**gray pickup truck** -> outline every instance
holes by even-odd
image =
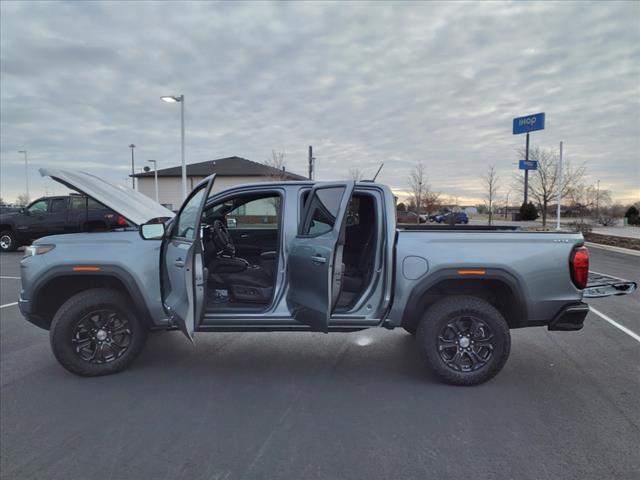
[[[69,234],[42,238],[27,248],[21,263],[22,287],[19,304],[23,314],[31,323],[48,330],[54,355],[67,370],[86,377],[113,373],[126,368],[141,351],[148,331],[179,329],[192,341],[195,332],[262,331],[352,332],[372,327],[401,328],[414,335],[427,365],[445,382],[461,385],[479,384],[498,374],[509,356],[511,328],[545,326],[551,330],[580,330],[589,309],[582,298],[632,293],[635,283],[600,275],[596,284],[588,284],[588,253],[580,233],[528,232],[509,228],[396,226],[394,198],[387,186],[366,182],[294,182],[253,184],[235,187],[210,195],[215,176],[204,179],[190,194],[177,215],[139,193],[88,174],[57,170],[40,170],[43,174],[110,207],[136,228],[117,232]]]

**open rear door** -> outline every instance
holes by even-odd
[[[202,213],[214,182],[215,175],[211,175],[197,185],[187,198],[178,214],[173,221],[163,240],[161,259],[161,285],[163,305],[169,316],[171,322],[178,326],[193,343],[193,334],[197,325],[200,321],[204,312],[205,290],[205,277],[203,257],[203,246],[201,236],[201,223]]]
[[[287,304],[292,316],[299,322],[308,324],[316,331],[328,331],[329,319],[341,290],[344,270],[342,259],[345,230],[346,210],[356,182],[351,182],[317,183],[308,196],[302,215],[298,234],[291,243],[288,258],[288,281],[289,285]]]

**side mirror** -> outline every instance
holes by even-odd
[[[24,207],[21,207],[18,211],[18,213],[25,215],[28,215],[29,213],[28,209]]]
[[[141,237],[145,240],[154,240],[163,239],[165,232],[165,225],[162,223],[147,223],[139,226],[139,233]]]

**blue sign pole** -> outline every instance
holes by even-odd
[[[513,118],[513,134],[517,134],[526,133],[525,164],[529,162],[529,132],[544,129],[545,123],[545,113],[540,113],[521,117]],[[528,203],[528,173],[529,169],[525,169],[524,178],[524,203]]]
[[[527,169],[524,174],[524,204],[528,204],[528,175],[529,170]],[[525,161],[525,163],[528,163],[529,159],[529,132],[527,132],[526,137]]]

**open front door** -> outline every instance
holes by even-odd
[[[178,326],[193,343],[193,334],[197,325],[203,316],[205,296],[205,275],[203,257],[203,246],[201,236],[201,223],[202,213],[214,182],[215,175],[211,175],[197,185],[183,204],[180,211],[171,224],[163,241],[161,257],[161,285],[163,305],[168,314],[171,321]]]
[[[353,182],[317,183],[308,196],[302,216],[298,234],[291,243],[288,258],[288,277],[289,287],[287,299],[288,307],[293,317],[299,322],[308,324],[316,331],[328,331],[329,319],[341,291],[344,268],[342,260],[345,231],[346,210],[355,185]]]

